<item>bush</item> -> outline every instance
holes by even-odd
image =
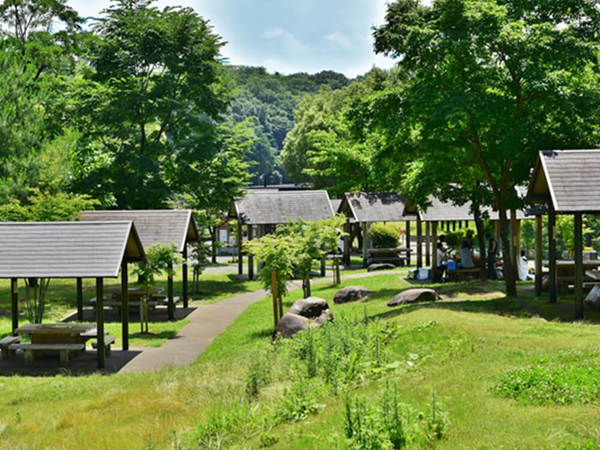
[[[373,224],[369,230],[369,236],[371,240],[373,248],[394,248],[398,247],[399,243],[400,234],[396,227],[392,225],[378,224]]]
[[[466,239],[467,233],[471,233],[473,236],[474,243],[476,243],[477,239],[476,233],[472,230],[468,229],[460,229],[456,231],[445,233],[446,238],[446,242],[448,246],[455,250],[459,250],[462,246],[462,242]]]

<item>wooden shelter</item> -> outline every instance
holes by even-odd
[[[338,212],[343,214],[348,218],[347,227],[356,224],[360,226],[362,235],[362,248],[363,266],[366,266],[368,255],[368,232],[370,224],[378,222],[397,222],[406,221],[406,228],[407,232],[406,236],[407,246],[409,250],[407,253],[407,261],[410,265],[410,221],[415,220],[419,221],[418,215],[405,215],[406,201],[403,197],[396,193],[346,193],[342,199]],[[350,257],[350,243],[347,239],[344,246],[344,261],[348,265]]]
[[[549,246],[549,290],[550,302],[555,302],[557,298],[556,279],[556,214],[574,214],[575,300],[575,315],[577,319],[583,318],[583,251],[582,218],[583,214],[596,214],[600,213],[600,156],[600,148],[589,150],[549,150],[540,152],[532,174],[527,198],[530,202],[547,205]],[[536,293],[541,294],[541,278],[542,220],[540,214],[536,218],[536,276]]]
[[[146,248],[158,243],[165,244],[175,244],[177,252],[181,253],[183,258],[182,271],[182,296],[183,306],[187,308],[189,301],[187,250],[187,244],[193,242],[199,242],[199,234],[191,209],[184,210],[127,210],[83,211],[80,217],[81,221],[111,221],[128,220],[133,221],[142,243]],[[169,275],[168,282],[168,315],[170,320],[174,320],[174,311],[175,307],[173,289],[173,278]]]
[[[229,217],[238,221],[237,235],[238,249],[238,274],[243,274],[242,247],[242,227],[247,226],[247,240],[253,239],[255,228],[258,237],[272,231],[276,226],[301,219],[308,221],[317,221],[327,219],[333,216],[334,212],[327,191],[317,190],[280,191],[248,191],[243,198],[234,200],[230,209]],[[254,264],[251,254],[248,259],[248,274],[251,279],[254,275]]]
[[[86,278],[96,278],[96,311],[98,368],[103,368],[105,355],[104,335],[103,278],[117,278],[120,270],[122,275],[122,331],[123,349],[128,350],[128,322],[127,263],[145,260],[144,250],[132,221],[120,221],[118,222],[72,222],[28,223],[10,222],[0,223],[0,278],[11,279],[11,310],[13,335],[18,326],[18,278],[76,278],[78,290],[77,295],[78,311],[82,306],[81,279]]]

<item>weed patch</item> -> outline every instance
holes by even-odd
[[[557,404],[562,405],[596,403],[600,398],[600,365],[591,365],[572,364],[558,367],[534,367],[507,371],[493,389],[497,395],[514,399],[525,404]]]

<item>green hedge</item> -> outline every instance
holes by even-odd
[[[397,228],[393,225],[377,224],[372,224],[369,230],[369,236],[371,240],[373,248],[396,248],[399,244],[400,234]]]

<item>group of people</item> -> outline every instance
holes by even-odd
[[[446,235],[440,235],[437,244],[437,276],[443,280],[447,278],[449,254],[452,249],[446,245]],[[459,268],[470,269],[475,267],[473,249],[473,233],[469,230],[466,236],[462,243],[461,248],[459,252],[460,262]],[[493,236],[487,233],[488,247],[487,253],[488,263],[488,275],[489,279],[498,279],[496,267],[496,262],[498,250],[497,242]]]
[[[451,248],[446,245],[446,235],[440,235],[438,239],[437,248],[437,279],[442,281],[447,279]],[[459,252],[460,262],[452,261],[452,268],[461,268],[468,269],[475,268],[473,249],[473,234],[470,230],[463,241]],[[492,280],[496,280],[502,277],[502,272],[497,268],[498,242],[490,233],[486,233],[486,238],[488,242],[487,255],[488,278]],[[519,280],[524,281],[531,278],[529,274],[529,264],[524,250],[523,249],[517,262],[517,271]]]

